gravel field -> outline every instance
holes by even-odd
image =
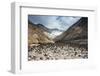
[[[66,44],[58,43],[60,44],[57,43],[53,43],[55,44],[40,44],[37,46],[36,47],[34,43],[34,46],[28,47],[28,61],[34,60],[38,61],[39,60],[51,60],[66,59],[87,59],[88,57],[88,50],[85,48],[81,47],[73,46]]]

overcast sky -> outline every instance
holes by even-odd
[[[50,16],[49,14],[49,16],[35,15],[30,15],[29,14],[28,19],[35,24],[38,24],[39,23],[44,25],[45,27],[53,29],[54,28],[61,29],[59,30],[64,30],[64,31],[68,29],[71,25],[78,21],[81,17],[69,16]]]

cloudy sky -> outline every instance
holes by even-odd
[[[80,17],[70,16],[52,16],[48,15],[50,16],[38,15],[30,15],[29,14],[28,19],[35,24],[39,24],[38,23],[42,24],[46,27],[51,29],[56,28],[60,30],[64,30],[64,31],[68,29],[69,27],[80,19]]]

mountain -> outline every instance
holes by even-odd
[[[55,38],[54,40],[57,42],[67,42],[79,44],[87,44],[88,34],[88,18],[86,17],[82,17],[82,18],[70,27],[69,28],[69,29],[64,32],[60,35]]]
[[[56,28],[53,29],[48,29],[52,32],[53,31],[58,31],[62,32],[64,31]]]
[[[49,36],[53,39],[57,36],[61,34],[63,31],[64,30],[60,30],[56,28],[52,29],[48,29],[50,30]]]
[[[52,39],[48,37],[50,36],[47,35],[49,31],[48,32],[48,28],[47,28],[41,24],[35,24],[29,21],[28,22],[28,42],[29,46],[31,44],[38,44],[45,43],[43,44],[48,43],[54,43]]]
[[[38,28],[42,30],[50,33],[50,30],[48,28],[41,24],[35,24],[28,20],[28,24],[34,25],[33,26]]]
[[[36,26],[44,31],[48,32],[49,34],[51,32],[50,29],[49,29],[43,25],[41,24],[37,24]]]

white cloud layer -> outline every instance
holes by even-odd
[[[73,24],[78,21],[81,17],[65,16],[45,16],[39,15],[41,16],[37,15],[29,15],[29,17],[28,17],[30,21],[31,21],[36,24],[40,23],[41,24],[42,24],[48,28],[52,28],[50,29],[56,28],[62,30],[66,30]]]

